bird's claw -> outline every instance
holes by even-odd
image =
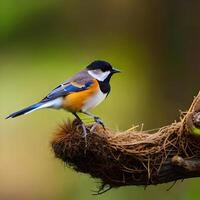
[[[94,118],[95,122],[99,124],[105,129],[104,123],[103,122],[100,118],[95,116]]]

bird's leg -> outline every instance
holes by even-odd
[[[83,130],[84,135],[85,139],[87,135],[87,129],[85,125],[78,115],[75,113],[72,114],[81,122],[81,126]]]
[[[83,111],[81,112],[93,118],[95,122],[99,124],[105,129],[105,127],[103,121],[100,119],[102,118],[100,118],[97,116],[96,116],[89,112],[83,112]]]

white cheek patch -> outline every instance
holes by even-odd
[[[100,71],[96,72],[92,70],[89,70],[88,72],[91,76],[100,81],[104,81],[108,76],[111,72],[110,71],[102,72],[101,71],[99,72]]]

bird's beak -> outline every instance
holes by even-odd
[[[122,71],[115,68],[113,68],[112,71],[112,73],[120,73]]]

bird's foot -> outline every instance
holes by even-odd
[[[80,119],[78,118],[77,117],[74,121],[75,125],[81,127],[82,129],[84,138],[86,138],[88,133],[89,130],[90,132],[90,129],[86,127],[85,123]]]
[[[90,132],[92,132],[96,129],[97,125],[97,123],[93,124],[90,130]]]
[[[82,122],[81,126],[83,130],[83,134],[85,141],[85,147],[87,147],[87,136],[88,132],[87,131],[88,129],[83,122]]]
[[[94,119],[96,123],[100,124],[103,128],[105,131],[105,127],[103,122],[102,119],[98,118],[100,117],[95,116]]]
[[[88,133],[87,132],[88,129],[86,127],[84,123],[82,123],[81,126],[83,130],[83,134],[84,138],[86,138]]]

